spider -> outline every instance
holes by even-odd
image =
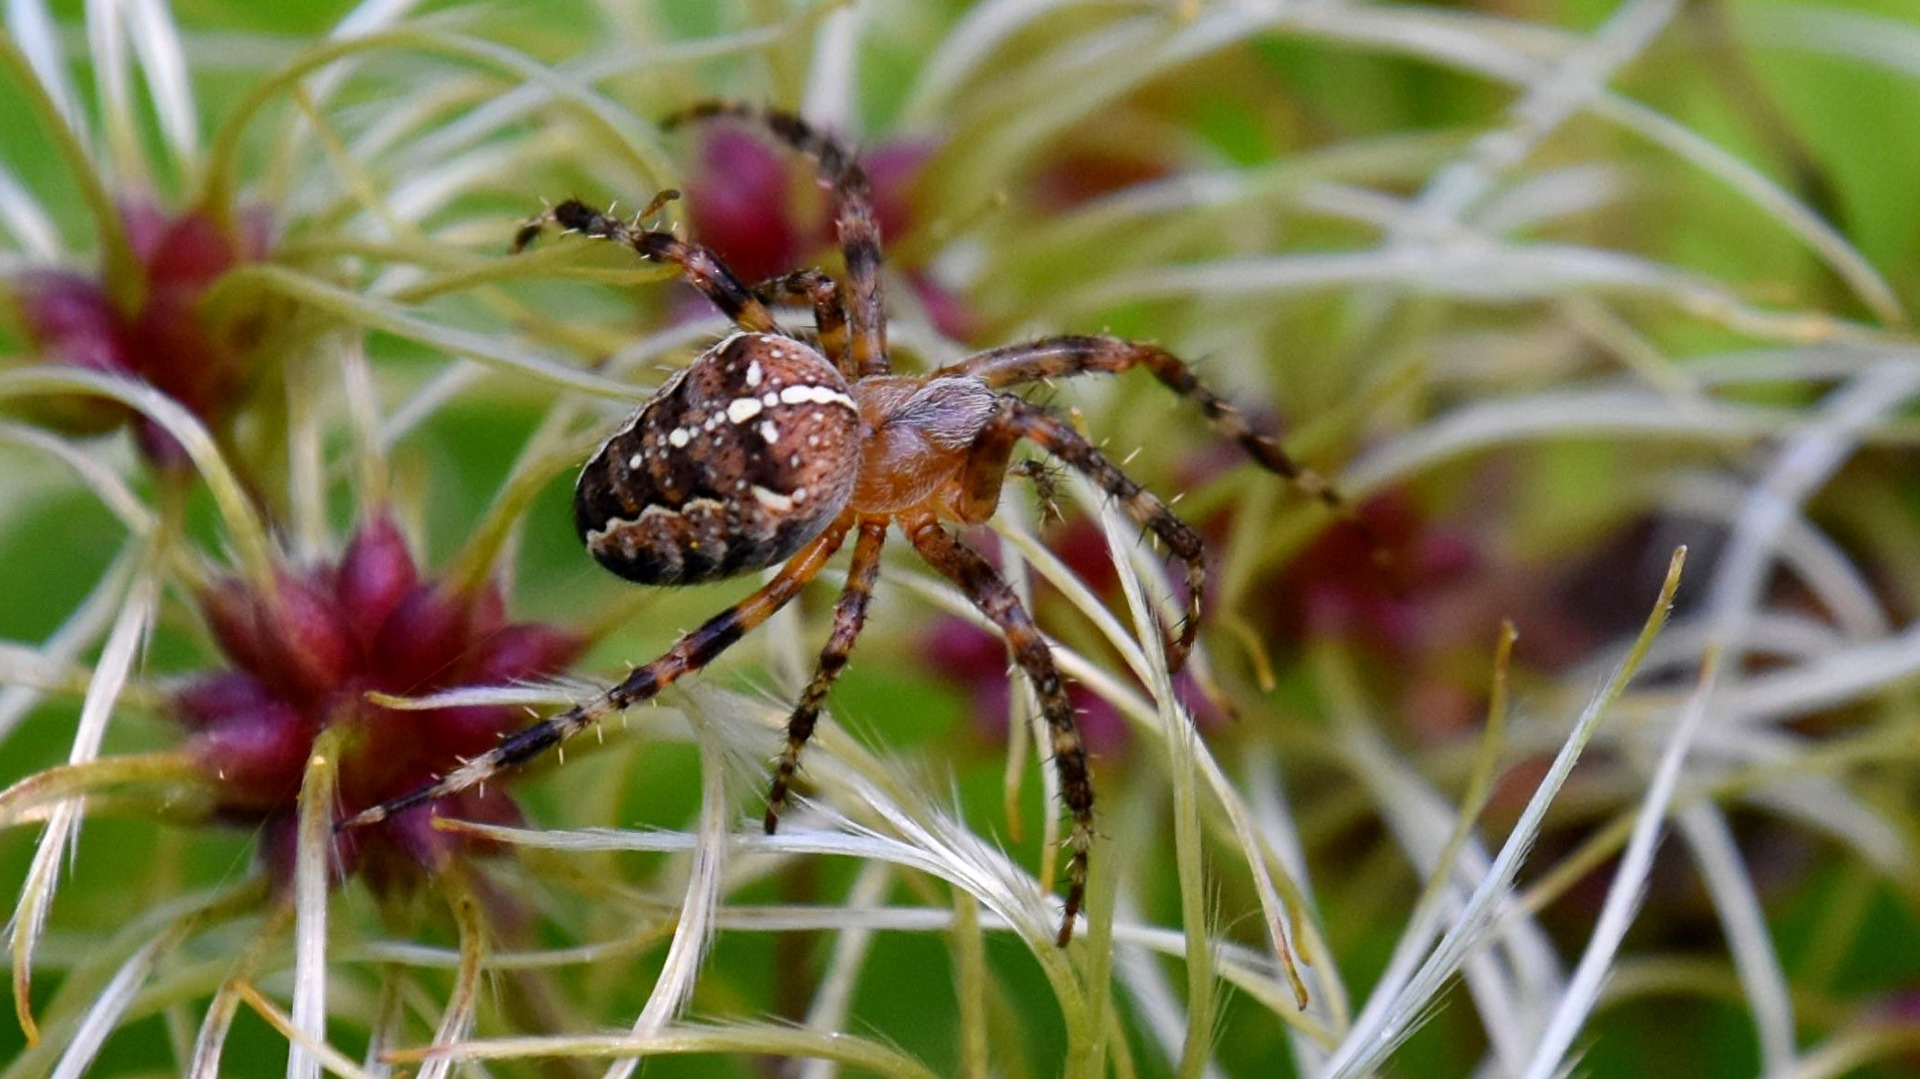
[[[769,582],[591,700],[527,727],[435,783],[342,821],[339,828],[361,825],[484,782],[699,670],[799,594],[851,535],[855,548],[816,669],[792,712],[772,780],[763,827],[773,834],[828,691],[848,662],[878,578],[883,544],[894,527],[998,629],[1038,697],[1071,826],[1067,892],[1056,943],[1067,946],[1083,903],[1093,828],[1094,790],[1073,707],[1046,641],[1028,611],[994,566],[954,533],[994,516],[1016,445],[1025,440],[1091,479],[1185,568],[1187,607],[1178,631],[1161,634],[1170,668],[1179,669],[1194,646],[1206,582],[1201,537],[1058,415],[1008,390],[1047,379],[1144,368],[1173,392],[1194,402],[1214,427],[1262,465],[1341,513],[1343,498],[1198,381],[1183,361],[1154,345],[1101,336],[1057,336],[996,348],[916,376],[892,373],[881,284],[881,241],[866,174],[844,145],[791,114],[730,103],[708,103],[669,119],[669,125],[724,116],[757,124],[814,163],[826,188],[844,266],[843,280],[815,267],[748,287],[709,250],[642,225],[678,193],[665,191],[629,223],[569,199],[526,223],[512,245],[521,251],[550,226],[622,244],[646,259],[672,265],[738,328],[677,373],[602,444],[579,475],[575,503],[576,529],[591,555],[610,571],[643,585],[691,585],[779,565]],[[785,331],[772,311],[779,306],[811,307],[813,334]]]

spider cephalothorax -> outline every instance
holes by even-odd
[[[1060,336],[997,348],[917,376],[891,373],[880,285],[880,238],[862,168],[838,143],[788,114],[725,104],[700,105],[679,119],[731,116],[754,121],[816,161],[829,189],[846,280],[810,268],[748,287],[707,250],[642,224],[675,193],[664,193],[630,223],[567,200],[522,228],[516,250],[550,225],[628,246],[646,259],[672,264],[740,328],[673,377],[599,448],[581,475],[576,493],[576,525],[592,556],[621,577],[648,584],[690,584],[781,564],[771,580],[594,699],[524,729],[431,786],[342,822],[345,828],[478,784],[697,670],[797,595],[852,533],[858,536],[829,640],[788,724],[764,822],[772,833],[828,689],[844,667],[864,621],[887,533],[897,525],[924,560],[957,585],[1001,632],[1039,697],[1072,827],[1068,891],[1057,943],[1068,944],[1082,902],[1093,829],[1093,789],[1072,706],[1045,640],[1018,597],[989,562],[954,535],[951,525],[978,525],[994,515],[1016,444],[1026,440],[1089,477],[1186,567],[1188,611],[1179,631],[1165,636],[1169,664],[1177,670],[1192,648],[1202,604],[1204,577],[1201,538],[1062,419],[1007,389],[1052,378],[1144,367],[1171,390],[1194,401],[1214,426],[1258,461],[1337,509],[1340,498],[1196,380],[1183,362],[1156,346],[1100,336]],[[785,303],[811,307],[814,331],[806,338],[781,329],[770,309]]]

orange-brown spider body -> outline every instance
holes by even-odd
[[[522,228],[514,247],[525,247],[548,225],[625,245],[648,260],[671,264],[740,328],[674,376],[603,443],[583,470],[576,491],[576,526],[591,555],[621,577],[652,585],[686,585],[779,565],[768,582],[593,699],[532,725],[427,787],[341,822],[342,828],[368,823],[485,781],[698,670],[800,593],[851,534],[856,544],[817,669],[789,718],[763,823],[773,833],[818,715],[864,624],[886,535],[897,526],[922,558],[958,587],[1003,637],[1038,698],[1072,828],[1065,904],[1056,943],[1068,944],[1084,897],[1093,834],[1093,784],[1071,703],[1046,639],[997,569],[952,532],[993,516],[1018,443],[1027,441],[1095,482],[1186,570],[1187,619],[1164,639],[1170,666],[1178,669],[1194,643],[1206,585],[1200,536],[1061,418],[1009,390],[1046,379],[1145,368],[1166,387],[1195,403],[1213,426],[1262,464],[1337,509],[1340,497],[1204,386],[1178,358],[1156,346],[1100,336],[1060,336],[992,349],[915,377],[892,373],[882,304],[880,236],[863,170],[838,143],[789,114],[718,104],[697,107],[684,118],[728,116],[755,121],[815,160],[830,191],[845,280],[808,268],[749,287],[708,250],[640,224],[676,194],[664,191],[630,224],[570,199]],[[803,336],[780,328],[771,306],[810,307],[814,331]]]

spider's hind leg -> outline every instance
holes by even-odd
[[[974,606],[1000,629],[1017,662],[1038,694],[1043,716],[1051,731],[1054,761],[1060,783],[1062,797],[1072,817],[1067,897],[1056,943],[1064,948],[1071,940],[1076,917],[1084,902],[1090,849],[1093,837],[1093,789],[1084,745],[1066,689],[1044,637],[1014,591],[985,558],[953,537],[930,516],[906,524],[905,528],[918,553],[964,592]]]
[[[853,647],[861,631],[879,570],[881,551],[889,520],[881,517],[862,519],[844,590],[834,609],[832,634],[819,655],[816,671],[787,721],[787,741],[778,760],[763,825],[767,834],[775,834],[780,814],[784,810],[802,751],[813,733],[821,707],[834,681],[845,667]]]
[[[438,781],[359,812],[336,823],[335,831],[378,823],[396,813],[478,785],[509,768],[528,761],[613,714],[651,698],[677,680],[706,666],[726,649],[793,599],[820,571],[829,557],[841,546],[852,524],[851,515],[840,518],[789,560],[773,578],[749,596],[680,638],[664,655],[632,671],[622,682],[588,701],[510,735],[496,747],[454,769]]]

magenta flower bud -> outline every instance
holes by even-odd
[[[913,200],[913,188],[937,148],[937,143],[926,139],[894,140],[864,155],[862,164],[869,178],[875,215],[881,227],[883,242],[895,240],[911,232],[916,216]]]
[[[201,768],[220,782],[222,810],[270,810],[287,805],[297,797],[314,735],[297,711],[283,704],[273,703],[246,715],[235,716],[199,732],[189,741],[189,751]]]
[[[469,603],[447,596],[436,584],[426,583],[415,586],[402,598],[376,634],[370,660],[377,683],[403,693],[439,683],[459,664],[468,646],[472,618]]]
[[[270,680],[292,694],[322,695],[332,690],[357,667],[359,648],[329,589],[306,579],[281,573],[275,593],[256,606],[261,630],[265,634],[266,656],[271,672]]]
[[[256,826],[260,837],[257,858],[265,868],[266,876],[281,889],[290,889],[294,880],[297,849],[298,821],[296,816],[289,813],[268,818]],[[330,883],[336,885],[361,868],[369,836],[362,832],[348,831],[334,834],[330,843]]]
[[[404,536],[388,514],[381,512],[359,530],[348,546],[336,574],[334,588],[340,608],[364,640],[369,644],[400,603],[419,582],[418,569],[408,549]]]
[[[39,351],[42,362],[107,373],[126,374],[128,369],[118,318],[110,299],[92,280],[68,271],[49,270],[24,272],[5,282],[26,340]],[[25,411],[33,420],[73,434],[101,434],[123,422],[128,412],[122,405],[101,398],[75,395],[35,400]]]
[[[566,668],[579,656],[584,643],[578,635],[553,627],[535,623],[518,623],[508,625],[476,643],[480,654],[470,669],[470,681],[482,684],[505,684],[552,675]]]
[[[385,717],[390,724],[411,724],[411,737],[418,745],[423,770],[444,766],[444,762],[470,758],[494,748],[502,738],[530,722],[527,714],[513,708],[490,706],[461,706],[416,713],[396,712]]]
[[[160,289],[185,287],[196,291],[202,289],[235,264],[238,256],[237,246],[205,212],[193,211],[167,221],[152,247],[144,254],[151,286]]]
[[[795,269],[799,255],[799,235],[793,220],[792,178],[785,160],[757,139],[738,130],[723,127],[714,129],[704,141],[696,181],[689,186],[688,211],[695,236],[747,282],[757,281]]]
[[[237,671],[228,671],[197,678],[173,695],[171,714],[184,725],[195,730],[221,725],[279,705],[269,688],[252,675]]]
[[[262,631],[256,598],[245,582],[234,577],[216,582],[199,596],[202,614],[221,651],[238,667],[262,679],[271,677],[267,645]]]
[[[477,843],[473,838],[434,827],[433,819],[440,816],[482,823],[514,826],[525,822],[516,804],[498,787],[465,791],[434,803],[398,814],[379,826],[385,840],[405,853],[412,864],[438,870],[446,866],[451,859],[493,847],[491,843]],[[381,882],[377,879],[372,882],[378,888]]]

